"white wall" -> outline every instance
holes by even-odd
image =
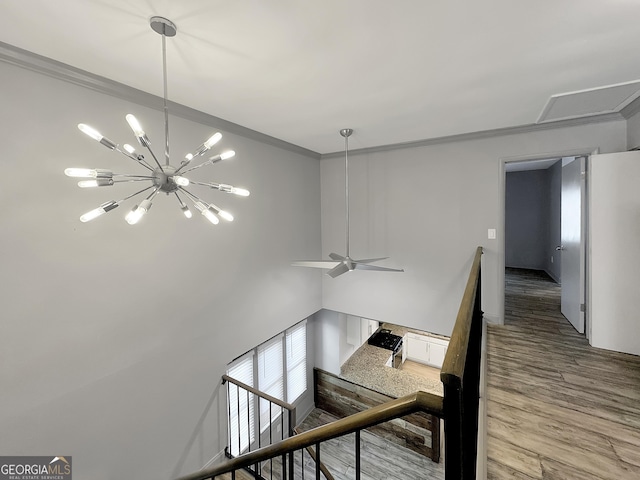
[[[590,158],[590,193],[589,206],[591,233],[589,238],[591,247],[591,334],[590,343],[596,347],[640,355],[640,324],[637,305],[639,291],[638,274],[640,270],[640,191],[637,186],[640,179],[640,152],[626,152],[613,155],[597,155]]]
[[[155,479],[197,470],[225,446],[224,397],[220,397],[219,379],[228,361],[321,308],[321,285],[319,272],[289,266],[292,259],[317,257],[320,253],[320,167],[318,159],[224,132],[221,148],[235,148],[235,160],[198,171],[198,179],[244,185],[253,193],[246,199],[194,187],[194,191],[236,214],[234,223],[214,226],[197,216],[188,222],[181,214],[175,199],[159,196],[147,217],[135,228],[122,220],[133,201],[88,224],[79,223],[78,216],[107,200],[116,199],[134,191],[130,185],[84,191],[62,173],[67,166],[110,167],[119,172],[145,172],[132,161],[113,153],[79,132],[75,125],[85,121],[116,142],[134,142],[123,116],[131,111],[142,121],[158,153],[162,153],[163,113],[1,62],[0,156],[3,170],[0,185],[2,335],[0,341],[0,451],[4,455],[72,454],[76,477],[96,480],[122,478]],[[179,159],[217,129],[171,116],[171,152]]]
[[[340,353],[341,338],[345,334],[340,330],[344,326],[340,321],[340,313],[323,309],[316,313],[312,318],[312,322],[314,326],[315,344],[315,350],[316,354],[315,361],[315,366],[332,374],[339,375],[341,363]]]
[[[635,148],[636,147],[640,147],[640,111],[627,120],[627,149]]]
[[[353,272],[334,279],[323,276],[323,307],[357,316],[395,323],[446,335],[450,335],[476,246],[483,245],[483,309],[490,320],[501,321],[503,308],[502,260],[504,252],[504,196],[501,164],[502,160],[535,155],[545,159],[557,152],[590,151],[598,147],[603,152],[620,151],[627,144],[625,121],[606,122],[480,139],[394,149],[358,154],[358,135],[357,124],[350,145],[351,255],[355,258],[390,256],[382,265],[405,268],[405,273]],[[330,252],[345,253],[344,205],[344,159],[343,155],[322,159],[322,251],[325,259]],[[487,240],[487,228],[497,228],[497,240]]]

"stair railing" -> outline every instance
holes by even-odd
[[[225,374],[222,378],[222,384],[227,386],[229,434],[229,442],[225,452],[227,458],[235,458],[232,449],[233,442],[237,440],[238,451],[241,451],[241,423],[246,422],[247,429],[246,450],[250,452],[262,447],[263,437],[268,435],[268,439],[265,439],[265,443],[270,444],[284,439],[293,436],[296,423],[296,406],[267,394]],[[236,406],[238,413],[235,426],[238,438],[232,438],[232,414],[231,395],[232,389],[235,389]],[[249,433],[256,425],[249,416],[249,404],[253,404],[253,410],[258,412],[257,427],[257,441],[251,439]],[[280,421],[278,426],[280,431],[274,439],[274,419],[273,415],[274,405],[279,409],[278,415]],[[268,409],[269,415],[268,419],[262,419],[262,413],[260,402],[268,402]],[[255,473],[260,474],[262,464],[258,462],[249,468]],[[240,416],[242,397],[246,406],[246,416]],[[271,470],[274,464],[269,458]],[[267,425],[263,430],[262,425]],[[294,467],[291,463],[290,468]]]

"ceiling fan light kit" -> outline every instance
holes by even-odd
[[[297,261],[291,264],[295,266],[328,269],[327,274],[333,278],[354,270],[367,270],[393,272],[404,272],[404,269],[396,269],[374,265],[370,264],[390,257],[385,257],[355,260],[350,257],[350,228],[349,205],[349,180],[348,176],[349,172],[348,159],[348,139],[353,133],[353,129],[346,128],[339,131],[345,142],[345,183],[346,213],[345,218],[346,222],[346,257],[335,253],[330,253],[329,256],[333,261]]]
[[[123,202],[142,193],[150,191],[145,199],[141,201],[125,216],[125,220],[132,225],[137,223],[150,209],[155,196],[159,193],[175,196],[185,217],[191,219],[192,213],[183,198],[188,199],[199,212],[213,224],[219,223],[219,218],[229,221],[233,221],[233,215],[213,204],[206,202],[185,188],[190,185],[197,185],[240,196],[247,196],[251,193],[245,189],[226,184],[194,181],[185,176],[188,172],[232,158],[236,154],[232,149],[213,156],[198,164],[187,168],[195,158],[204,156],[223,136],[218,131],[191,153],[187,154],[178,167],[170,165],[169,144],[169,129],[167,96],[166,37],[173,37],[178,32],[175,24],[166,18],[155,16],[150,18],[150,27],[162,37],[163,74],[164,93],[163,100],[165,135],[165,162],[163,166],[151,149],[151,143],[138,119],[130,113],[125,118],[140,146],[148,150],[156,165],[148,164],[143,155],[136,153],[135,148],[128,144],[120,145],[103,136],[100,132],[85,124],[78,124],[79,130],[109,149],[117,152],[133,160],[148,171],[145,175],[118,173],[108,169],[66,168],[65,173],[68,177],[83,178],[78,184],[80,188],[110,187],[117,183],[144,182],[151,183],[144,188],[117,201],[111,200],[84,214],[79,218],[83,222],[88,222],[116,208]]]

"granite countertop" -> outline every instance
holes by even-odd
[[[441,382],[429,379],[410,372],[384,366],[392,354],[392,351],[370,345],[366,342],[360,346],[342,366],[340,376],[347,380],[383,394],[396,398],[411,394],[419,390],[438,395],[443,397],[443,386]],[[429,335],[425,332],[386,323],[380,326],[390,330],[392,334],[403,336],[408,332],[418,333],[424,335]],[[441,336],[431,335],[435,337]]]

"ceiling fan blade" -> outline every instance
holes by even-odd
[[[388,259],[390,257],[382,257],[378,258],[362,259],[353,260],[354,262],[359,263],[366,264],[371,263],[382,260]]]
[[[347,258],[345,257],[335,253],[331,253],[330,252],[329,257],[336,261],[343,261]]]
[[[355,269],[362,270],[384,271],[393,272],[404,272],[404,269],[396,269],[385,267],[378,266],[374,265],[364,264],[356,262],[354,262],[355,264]]]
[[[349,267],[344,263],[340,263],[332,269],[327,272],[327,274],[333,278],[337,278],[336,277],[345,273],[349,271]]]
[[[292,266],[307,267],[318,268],[331,269],[339,265],[339,262],[333,261],[295,261],[297,262],[292,262]]]

